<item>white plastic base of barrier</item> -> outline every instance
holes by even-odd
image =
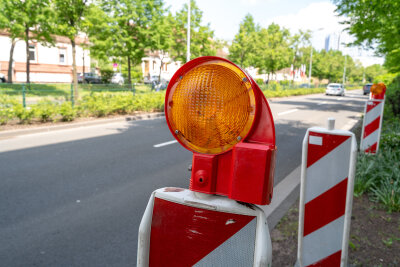
[[[151,196],[140,225],[138,245],[137,266],[222,266],[271,266],[272,249],[268,225],[264,212],[257,206],[245,203],[240,203],[225,197],[199,193],[179,188],[162,188],[153,192]]]

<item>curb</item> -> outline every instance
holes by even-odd
[[[53,131],[65,129],[69,129],[82,127],[103,124],[126,121],[131,121],[146,120],[153,119],[165,116],[164,112],[157,112],[155,113],[147,113],[138,115],[113,118],[103,119],[97,119],[89,121],[79,122],[73,122],[60,125],[44,126],[39,126],[30,128],[13,130],[9,130],[0,132],[0,139],[3,139],[28,134],[39,133]]]

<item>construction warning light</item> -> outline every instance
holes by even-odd
[[[371,98],[374,99],[384,99],[384,96],[386,91],[386,87],[384,83],[382,82],[375,84],[372,85],[370,90],[371,94]]]
[[[219,60],[213,60],[204,62],[195,66],[188,70],[176,80],[169,90],[166,109],[168,121],[172,131],[177,139],[186,147],[195,152],[210,154],[218,154],[229,150],[243,138],[246,137],[254,121],[256,107],[254,93],[251,83],[244,73],[237,67],[227,62]]]
[[[172,133],[179,143],[194,153],[190,189],[199,192],[213,194],[225,195],[232,199],[255,204],[268,204],[272,197],[273,180],[275,161],[275,132],[273,118],[266,99],[256,83],[247,73],[231,62],[225,59],[216,57],[200,57],[185,64],[173,76],[168,86],[165,101],[165,112],[168,125]]]

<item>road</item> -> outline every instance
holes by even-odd
[[[136,264],[137,234],[139,224],[151,192],[155,189],[168,186],[188,187],[190,174],[187,169],[191,162],[191,154],[173,140],[164,118],[151,120],[135,121],[124,121],[31,134],[19,135],[0,140],[0,266],[131,266]],[[345,97],[326,96],[322,94],[274,99],[269,100],[275,121],[278,151],[275,180],[275,185],[301,163],[301,143],[307,128],[313,126],[325,126],[327,117],[336,117],[336,128],[349,129],[358,119],[366,99],[360,90],[348,92]]]

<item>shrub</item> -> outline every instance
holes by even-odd
[[[258,85],[260,86],[264,84],[264,80],[262,79],[257,79],[255,80]]]
[[[7,124],[8,121],[14,117],[14,112],[12,108],[0,108],[0,125],[4,125]]]
[[[59,109],[59,113],[61,116],[62,121],[73,121],[76,117],[76,111],[72,106],[70,102],[64,102],[60,105]]]
[[[32,108],[28,107],[25,108],[20,104],[16,105],[15,105],[13,109],[16,117],[19,118],[20,122],[21,123],[25,124],[26,123],[31,123],[32,120],[35,114],[34,115],[35,111]]]
[[[41,101],[34,107],[35,115],[40,118],[41,121],[44,122],[50,121],[54,120],[54,119],[57,114],[57,104],[52,103],[50,100],[47,100],[45,99]]]

